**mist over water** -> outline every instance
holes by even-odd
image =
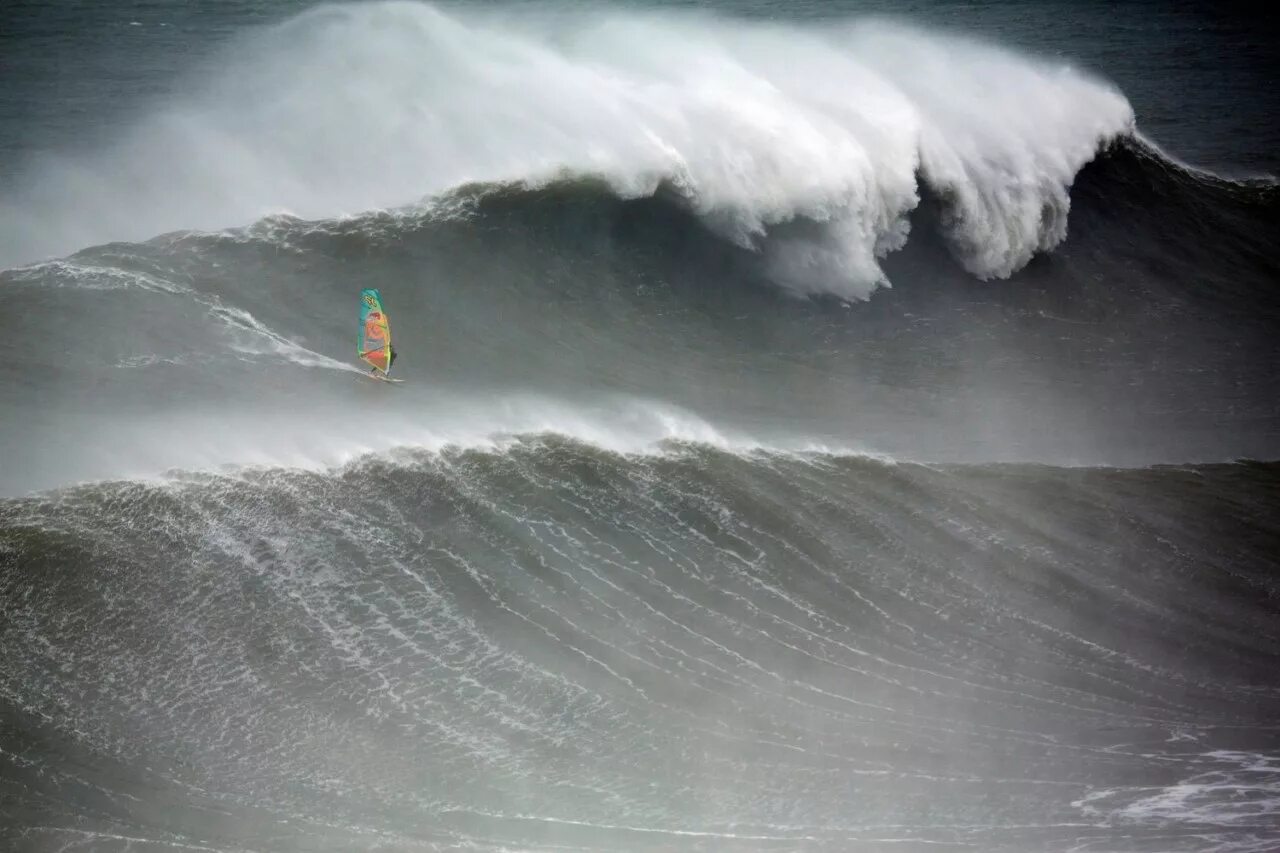
[[[1277,114],[1249,83],[1258,29],[1167,8],[909,6],[895,18],[809,7],[696,10],[394,3],[282,7],[29,9],[9,28],[16,75],[0,81],[0,117],[50,115],[37,101],[59,91],[67,109],[38,127],[0,126],[0,144],[21,152],[0,170],[0,845],[23,850],[1272,850],[1280,840],[1280,700],[1276,554],[1280,552],[1277,183],[1256,166]],[[360,288],[379,287],[392,321],[400,386],[368,381],[352,351]],[[1231,150],[1213,94],[1257,93],[1237,164],[1199,163],[1187,151]],[[1142,70],[1171,48],[1218,64],[1177,96]],[[127,66],[131,101],[76,111],[72,92],[108,92]],[[1028,21],[1060,23],[1059,45]],[[48,78],[42,53],[68,57]]]

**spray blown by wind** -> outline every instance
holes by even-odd
[[[216,229],[240,225],[279,210],[315,219],[406,205],[469,183],[539,186],[568,177],[599,177],[625,198],[671,190],[723,236],[764,252],[773,279],[794,291],[864,298],[886,279],[879,259],[907,241],[907,215],[918,203],[920,178],[945,202],[944,231],[957,260],[978,277],[1006,277],[1065,238],[1070,182],[1102,145],[1132,129],[1132,110],[1119,91],[1066,68],[1049,66],[994,47],[883,22],[851,22],[818,29],[656,13],[594,12],[573,19],[535,13],[504,21],[406,3],[321,8],[232,44],[216,59],[206,81],[157,108],[126,137],[87,157],[43,161],[0,209],[0,261],[10,264],[113,239],[143,239],[175,228]],[[800,219],[810,227],[777,229]]]

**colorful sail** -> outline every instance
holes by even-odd
[[[360,358],[384,374],[388,372],[390,367],[390,356],[391,336],[388,318],[382,305],[379,291],[375,289],[363,289],[361,293],[360,328],[358,343],[358,354]]]

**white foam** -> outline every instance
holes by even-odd
[[[764,249],[777,280],[798,292],[828,291],[860,299],[885,280],[879,259],[906,240],[906,214],[918,203],[917,168],[954,203],[948,232],[960,260],[979,277],[1007,275],[1064,235],[1068,184],[1103,141],[1132,128],[1130,105],[1112,88],[1063,67],[1050,67],[1000,49],[925,31],[873,22],[786,26],[660,13],[599,11],[568,17],[547,13],[489,16],[399,2],[322,7],[238,41],[204,77],[212,82],[159,108],[124,139],[94,155],[43,162],[25,171],[37,177],[0,207],[0,261],[35,252],[60,252],[109,239],[139,239],[174,228],[224,229],[282,209],[310,219],[403,205],[472,181],[546,183],[567,173],[602,177],[624,196],[645,196],[665,180],[726,237]],[[767,229],[801,216],[823,224],[814,234],[764,240]]]
[[[174,294],[191,292],[187,286],[163,278],[139,271],[67,260],[57,260],[29,265],[8,272],[5,277],[6,281],[20,284],[29,283],[44,287],[54,286],[88,290],[117,290],[133,288]]]
[[[1280,808],[1280,757],[1261,753],[1219,750],[1203,754],[1196,759],[1200,769],[1192,775],[1169,786],[1107,789],[1093,792],[1073,804],[1087,814],[1107,817],[1115,821],[1165,825],[1178,824],[1230,827],[1272,826],[1274,816]]]
[[[232,336],[231,348],[246,355],[262,355],[275,356],[300,366],[313,367],[356,373],[362,373],[360,369],[311,350],[280,334],[258,320],[246,310],[223,304],[219,299],[206,300],[210,306],[209,313],[221,322]]]

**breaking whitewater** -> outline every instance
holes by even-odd
[[[1280,196],[1270,177],[1230,180],[1176,162],[1143,137],[1124,93],[1086,73],[977,41],[879,21],[787,25],[657,13],[493,14],[382,3],[326,7],[240,35],[117,139],[32,165],[0,203],[0,718],[0,841],[21,850],[1270,850],[1280,843],[1280,466],[1275,228]],[[353,357],[360,288],[379,287],[393,322],[400,387],[367,381]]]

